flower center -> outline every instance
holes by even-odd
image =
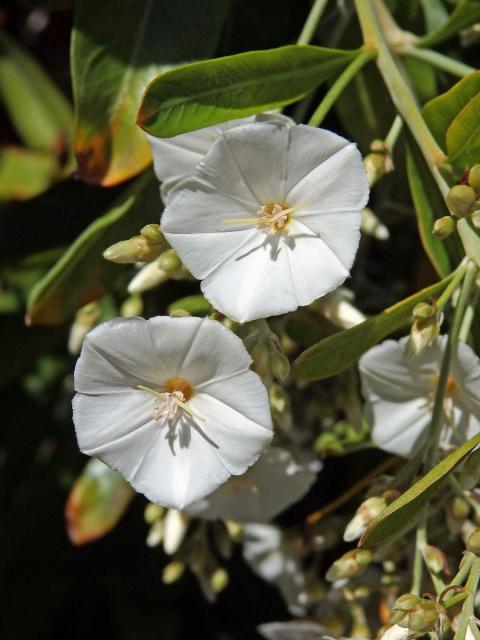
[[[229,218],[221,220],[221,224],[243,224],[248,223],[256,225],[258,230],[263,231],[266,235],[271,236],[284,231],[287,227],[292,217],[292,214],[305,206],[305,203],[293,207],[289,207],[285,204],[276,202],[270,202],[260,207],[257,211],[256,217],[234,218]]]
[[[159,402],[155,403],[153,414],[153,418],[157,420],[164,418],[168,421],[175,421],[181,416],[182,411],[195,418],[202,420],[187,404],[194,394],[194,390],[188,381],[183,378],[171,378],[165,382],[166,392],[158,392],[151,388],[144,385],[137,385],[137,388],[154,396]]]
[[[455,380],[452,376],[448,376],[444,394],[443,406],[446,417],[450,422],[453,418],[453,397],[457,392],[459,387]],[[433,409],[436,391],[439,379],[439,375],[435,374],[433,378],[433,384],[428,397],[428,406],[431,411]]]

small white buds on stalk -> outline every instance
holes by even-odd
[[[464,184],[461,184],[451,187],[447,195],[447,205],[453,215],[458,218],[462,218],[470,214],[473,206],[477,197],[475,191],[471,186]]]
[[[437,547],[432,545],[426,545],[423,554],[424,559],[427,566],[433,573],[437,574],[443,572],[449,575],[449,569],[447,557],[443,551]]]
[[[165,566],[162,573],[162,582],[167,585],[172,584],[177,581],[181,578],[185,570],[185,563],[178,561],[172,561]]]
[[[369,498],[363,502],[357,510],[354,518],[350,521],[345,530],[343,538],[345,542],[351,542],[361,537],[366,530],[369,523],[383,511],[387,505],[385,497],[375,496]]]
[[[366,234],[371,236],[380,241],[384,241],[389,240],[390,234],[388,229],[375,214],[370,208],[365,208],[362,213],[361,231]]]
[[[284,382],[287,378],[290,372],[290,363],[288,358],[284,353],[278,337],[274,333],[270,331],[268,325],[265,321],[261,320],[256,323],[256,327],[247,337],[245,341],[245,345],[253,360],[255,371],[263,378],[270,379],[274,378],[280,382]]]
[[[443,216],[435,221],[432,230],[432,235],[436,238],[442,240],[448,238],[456,229],[456,222],[454,218],[450,216]]]
[[[434,304],[420,303],[415,306],[412,313],[414,320],[407,343],[405,348],[407,357],[411,358],[417,356],[433,343],[438,336],[440,331],[440,326],[443,318],[443,314],[437,310]]]
[[[371,186],[377,182],[387,173],[391,172],[394,168],[393,162],[390,153],[389,148],[385,141],[377,139],[372,141],[370,148],[371,153],[368,154],[364,159],[364,165],[369,185]]]
[[[159,226],[155,224],[151,224],[143,227],[139,235],[133,237],[128,240],[117,242],[106,249],[103,254],[104,258],[112,262],[123,264],[138,262],[146,262],[156,258],[164,251],[167,245]]]
[[[141,316],[143,312],[143,301],[140,295],[134,294],[124,300],[120,308],[120,315],[123,317],[128,317]]]
[[[361,548],[352,550],[346,553],[334,562],[328,570],[325,577],[330,582],[334,582],[340,579],[355,577],[361,575],[371,562],[373,558],[371,551]]]
[[[71,326],[68,341],[68,350],[70,354],[75,355],[79,353],[86,335],[97,323],[100,318],[101,312],[100,306],[98,302],[91,302],[80,308],[75,315],[74,321]]]
[[[169,509],[164,519],[164,529],[163,546],[164,550],[167,555],[173,555],[178,550],[184,539],[188,530],[189,520],[185,513],[176,509]]]

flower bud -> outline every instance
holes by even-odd
[[[476,164],[472,166],[469,172],[468,179],[468,183],[474,190],[477,194],[480,193],[480,164]]]
[[[152,524],[163,516],[165,512],[165,508],[163,506],[150,502],[146,507],[144,513],[144,519],[147,524]]]
[[[467,501],[455,496],[450,506],[450,511],[453,518],[458,521],[462,521],[466,519],[470,512],[470,507]]]
[[[480,449],[473,451],[464,463],[460,476],[460,483],[465,490],[470,490],[475,487],[480,479]]]
[[[443,316],[441,313],[437,312],[434,316],[416,319],[412,325],[409,338],[405,347],[406,356],[410,358],[417,356],[433,343],[439,334],[440,330],[440,326]],[[428,312],[424,307],[423,312],[428,313]]]
[[[218,567],[213,573],[210,578],[210,582],[211,586],[215,593],[219,593],[227,587],[229,580],[229,576],[227,572],[224,568]]]
[[[70,329],[68,341],[68,350],[70,354],[75,355],[80,352],[86,334],[90,331],[100,318],[101,312],[100,306],[98,302],[91,302],[80,308],[75,315],[75,317]]]
[[[447,195],[447,206],[455,217],[461,218],[469,214],[476,199],[476,195],[474,189],[468,185],[454,185],[449,191]]]
[[[174,309],[169,312],[170,317],[191,317],[192,314],[187,311],[183,309]]]
[[[373,559],[372,553],[367,549],[358,548],[350,551],[346,553],[334,562],[328,570],[325,577],[328,581],[332,582],[344,578],[350,578],[360,575],[366,569]]]
[[[381,634],[379,640],[407,640],[409,636],[409,630],[397,624],[394,624]]]
[[[129,293],[134,294],[140,294],[164,283],[169,279],[169,275],[159,267],[158,258],[157,259],[149,263],[142,267],[129,283],[128,288]]]
[[[143,227],[140,232],[145,238],[153,243],[160,243],[166,246],[166,241],[160,229],[160,224],[148,224]]]
[[[480,229],[480,210],[475,210],[471,215],[471,220],[473,225],[476,229]]]
[[[157,519],[152,525],[148,534],[146,541],[147,546],[154,547],[161,543],[164,535],[164,519]]]
[[[429,600],[424,600],[409,611],[407,624],[400,624],[406,627],[412,632],[424,634],[434,630],[435,626],[439,622],[439,618],[444,608],[436,602]]]
[[[183,562],[177,561],[172,561],[165,566],[162,573],[162,582],[167,585],[175,582],[181,578],[185,570],[185,566]]]
[[[140,316],[143,312],[143,301],[140,295],[134,294],[125,299],[122,304],[120,308],[120,315],[123,317],[129,317]]]
[[[108,247],[102,254],[105,259],[115,263],[124,264],[138,262],[146,262],[158,257],[163,249],[162,243],[152,242],[143,235],[138,235],[127,240],[118,242]]]
[[[366,234],[371,236],[380,241],[384,241],[389,240],[390,234],[388,229],[375,214],[371,209],[365,208],[362,213],[361,231]]]
[[[173,249],[171,249],[161,254],[158,261],[159,268],[163,270],[168,273],[174,272],[178,270],[182,265],[182,264],[176,253]]]
[[[435,221],[432,230],[432,235],[436,238],[442,240],[448,238],[456,229],[456,224],[455,219],[451,216],[443,216]]]
[[[185,513],[176,509],[169,509],[164,519],[165,529],[164,527],[163,547],[166,554],[171,555],[177,551],[184,539],[187,532],[189,521]]]
[[[466,549],[471,552],[477,555],[480,555],[480,528],[475,528],[470,534],[467,540],[466,545]]]
[[[271,353],[271,371],[274,378],[280,382],[284,382],[287,378],[290,372],[290,363],[288,357],[277,349],[273,349]]]
[[[380,180],[384,176],[386,172],[385,161],[385,157],[383,154],[374,152],[367,155],[364,159],[364,165],[365,171],[367,175],[368,184],[371,186]]]
[[[446,555],[439,548],[432,545],[426,545],[423,553],[425,562],[429,569],[434,573],[438,573],[442,572],[449,573],[448,561]]]
[[[346,527],[343,538],[347,542],[351,542],[361,537],[367,528],[368,524],[384,510],[386,506],[386,500],[382,497],[378,497],[374,496],[369,498],[362,503],[357,510],[355,515]]]
[[[375,139],[371,142],[370,147],[370,151],[373,152],[380,153],[384,154],[388,152],[388,146],[385,140],[377,139]]]
[[[436,306],[423,302],[416,304],[413,310],[412,314],[415,319],[424,319],[433,317],[437,312]]]

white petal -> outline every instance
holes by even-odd
[[[304,620],[298,620],[300,621],[279,622],[263,623],[256,628],[262,636],[268,640],[323,640],[326,638],[325,633],[329,630],[325,627],[323,627],[312,621]]]
[[[458,342],[457,348],[452,355],[451,370],[451,374],[455,380],[459,387],[458,392],[458,402],[466,406],[473,413],[480,417],[480,360],[473,350],[469,346],[463,342]],[[457,401],[456,395],[453,401]]]

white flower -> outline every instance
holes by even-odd
[[[165,202],[173,188],[177,185],[180,180],[190,175],[206,154],[215,140],[225,131],[248,123],[259,122],[271,120],[293,125],[292,119],[280,114],[266,113],[229,121],[169,138],[158,138],[146,133],[152,151],[155,174],[162,183],[161,188],[162,197]]]
[[[289,126],[277,123],[266,122],[245,125],[228,130],[218,138],[190,178],[183,181],[171,195],[161,221],[162,231],[190,272],[202,281],[201,288],[206,298],[220,311],[240,322],[286,313],[310,302],[337,288],[347,277],[356,253],[360,235],[361,211],[368,199],[368,186],[360,154],[355,145],[330,132],[303,125]]]
[[[258,632],[267,640],[335,640],[325,635],[326,628],[310,620],[297,620],[285,622],[273,622],[261,624],[257,628]]]
[[[257,459],[271,438],[271,420],[267,392],[259,377],[249,369],[251,359],[240,339],[218,322],[210,319],[157,317],[149,320],[138,318],[116,319],[98,326],[87,335],[75,371],[74,420],[80,449],[120,471],[136,490],[144,494],[152,501],[169,507],[182,508],[212,492],[232,475],[242,475]]]
[[[320,466],[316,461],[309,464],[297,464],[289,452],[280,448],[270,447],[244,475],[233,477],[211,495],[192,505],[186,510],[190,516],[211,520],[216,519],[233,520],[244,522],[267,522],[298,500],[306,493],[316,480],[316,473]]]
[[[404,350],[408,339],[403,337],[400,341],[388,340],[368,351],[360,360],[359,365],[366,405],[367,417],[372,427],[372,436],[377,445],[386,451],[407,457],[413,455],[421,446],[431,420],[434,398],[447,337],[443,335],[417,357],[409,358]],[[452,358],[444,405],[444,414],[441,446],[462,443],[480,430],[480,360],[468,345],[460,341]]]

